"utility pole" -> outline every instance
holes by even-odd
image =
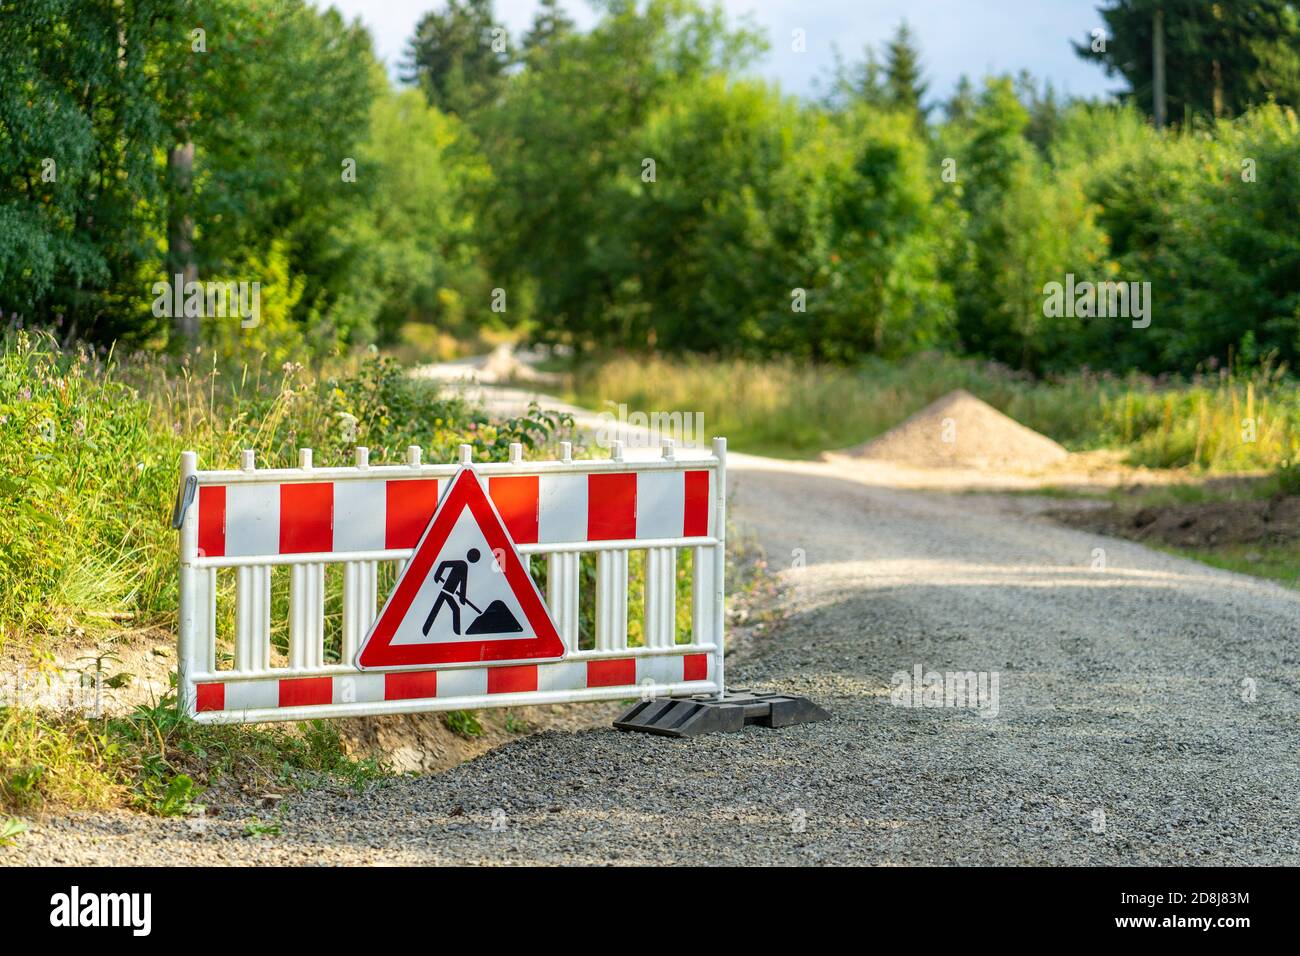
[[[1153,38],[1153,108],[1154,124],[1157,129],[1162,128],[1166,125],[1166,89],[1163,10],[1158,8],[1154,11]]]

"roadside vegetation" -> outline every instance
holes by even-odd
[[[355,781],[383,775],[379,763],[347,757],[332,726],[317,722],[273,728],[205,727],[176,718],[171,695],[122,717],[104,719],[28,706],[13,680],[55,681],[57,649],[67,641],[91,642],[110,660],[117,642],[135,637],[171,642],[176,620],[176,538],[170,524],[180,451],[196,450],[203,467],[236,467],[240,449],[255,448],[260,468],[296,465],[298,447],[313,447],[317,463],[351,463],[354,445],[369,445],[373,463],[398,460],[410,443],[422,446],[427,461],[452,461],[458,444],[470,443],[478,461],[505,460],[510,442],[522,442],[533,456],[554,443],[569,425],[563,415],[538,412],[496,422],[458,400],[442,397],[435,386],[408,378],[393,360],[369,354],[313,372],[299,364],[239,366],[200,353],[180,366],[160,356],[60,349],[50,336],[17,332],[0,340],[0,653],[6,662],[0,701],[0,808],[36,810],[48,805],[94,807],[125,804],[164,814],[189,813],[199,793],[218,777],[269,787],[316,776]],[[287,596],[276,592],[272,649],[286,647]],[[338,632],[339,594],[327,594],[327,633]],[[130,673],[111,673],[108,680],[130,682]]]
[[[823,450],[849,447],[875,437],[954,388],[964,388],[1011,417],[1076,451],[1110,448],[1123,450],[1130,465],[1164,468],[1188,468],[1213,472],[1272,469],[1294,458],[1300,437],[1300,384],[1271,359],[1232,368],[1201,369],[1187,378],[1079,372],[1039,378],[998,364],[932,353],[894,362],[871,359],[847,367],[778,360],[618,357],[584,363],[574,372],[571,399],[597,409],[612,401],[642,411],[701,412],[708,433],[726,435],[732,449],[782,457],[814,457]]]
[[[1170,33],[1171,93],[1183,107],[1173,126],[1155,129],[1146,92],[1109,103],[1066,101],[1028,74],[964,80],[943,100],[927,92],[920,52],[904,25],[883,52],[833,66],[821,97],[799,99],[751,76],[769,38],[700,0],[601,3],[590,30],[546,0],[528,32],[485,48],[498,23],[487,0],[440,2],[421,19],[396,88],[362,25],[302,0],[153,0],[141,4],[30,3],[0,18],[0,678],[19,663],[47,673],[62,645],[175,633],[175,538],[169,523],[181,450],[197,450],[201,468],[231,467],[252,447],[260,467],[293,465],[306,446],[320,465],[350,463],[354,445],[370,446],[372,463],[396,461],[410,443],[443,462],[467,442],[478,460],[502,460],[514,440],[539,455],[568,429],[564,417],[539,411],[500,421],[405,374],[403,364],[459,357],[510,338],[562,346],[574,401],[599,409],[613,401],[641,411],[696,411],[737,450],[803,458],[869,440],[958,386],[1073,450],[1120,449],[1130,464],[1210,476],[1259,471],[1277,490],[1254,501],[1295,496],[1300,443],[1300,386],[1286,369],[1300,359],[1300,91],[1299,22],[1271,0],[1188,6]],[[205,788],[379,779],[383,766],[346,755],[329,725],[218,729],[176,720],[165,696],[122,718],[87,718],[11,704],[0,708],[0,810],[129,805],[164,814],[191,813]],[[154,285],[179,275],[259,287],[258,316],[171,314]],[[1104,317],[1049,310],[1045,290],[1068,279],[1148,285],[1143,314]],[[1291,571],[1294,541],[1223,544],[1212,559]],[[273,655],[287,648],[285,594],[275,589]],[[1082,51],[1147,90],[1128,58]],[[340,633],[339,585],[327,584],[326,635]],[[444,718],[456,734],[483,733],[473,713]],[[638,644],[640,597],[632,587],[629,638]],[[0,819],[0,845],[20,834],[22,823]]]

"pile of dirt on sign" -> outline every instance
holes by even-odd
[[[957,388],[877,438],[840,454],[918,467],[948,467],[990,469],[1005,471],[1038,471],[1059,463],[1068,456],[1068,452],[1053,440],[1022,425],[966,391]]]

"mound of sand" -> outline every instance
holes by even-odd
[[[1022,471],[1040,470],[1064,460],[1069,453],[1053,440],[1020,424],[964,390],[958,389],[944,396],[877,438],[842,453],[846,455],[920,467],[957,467]]]

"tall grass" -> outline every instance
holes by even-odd
[[[458,400],[442,398],[434,385],[409,379],[394,362],[374,356],[328,374],[315,374],[299,365],[178,368],[157,357],[62,352],[50,339],[19,334],[0,340],[0,642],[39,648],[44,638],[74,629],[92,636],[122,626],[169,626],[175,617],[175,536],[169,525],[181,450],[197,450],[201,468],[237,467],[239,450],[254,448],[261,468],[295,465],[298,447],[313,447],[317,464],[350,464],[353,445],[370,445],[372,462],[395,460],[409,443],[422,446],[429,460],[451,461],[457,444],[472,443],[477,460],[504,460],[512,440],[535,448],[551,442],[562,422],[559,416],[534,413],[504,421],[492,421]]]
[[[895,363],[872,360],[855,367],[821,366],[789,361],[621,356],[579,367],[574,376],[573,399],[596,408],[610,401],[646,411],[702,412],[709,433],[726,435],[734,449],[784,457],[810,457],[824,450],[849,447],[878,435],[954,388],[963,387],[1008,415],[1075,450],[1121,448],[1131,464],[1158,467],[1194,467],[1216,471],[1270,469],[1293,457],[1300,432],[1300,388],[1284,369],[1267,363],[1244,371],[1215,370],[1184,381],[1167,381],[1139,375],[1120,377],[1083,372],[1042,381],[995,364],[931,353]]]

